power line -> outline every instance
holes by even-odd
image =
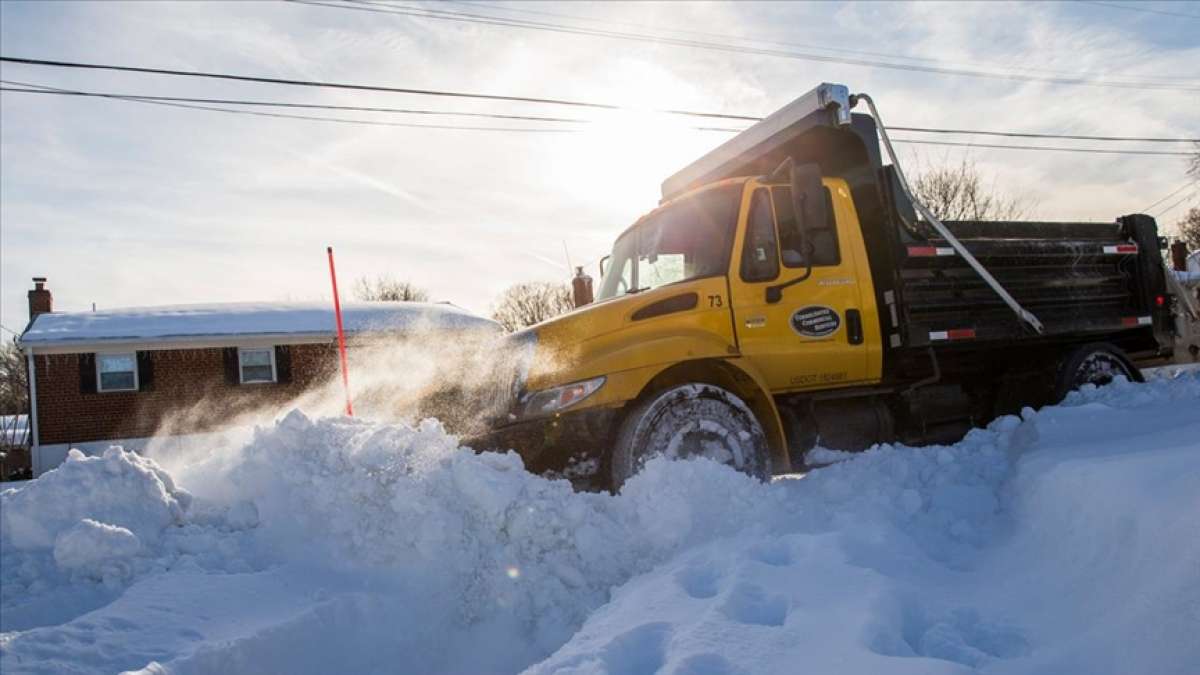
[[[1156,218],[1160,218],[1182,204],[1189,202],[1198,195],[1194,191],[1191,195],[1187,195],[1173,203],[1169,206],[1159,211],[1154,217]]]
[[[25,87],[36,87],[38,89],[4,88],[0,90],[28,93],[49,93],[84,97],[129,98],[147,101],[182,102],[221,105],[235,105],[308,109],[318,109],[441,116],[456,116],[542,122],[571,123],[595,123],[595,119],[552,117],[491,113],[324,104],[235,99],[183,97],[93,92],[61,89],[12,80],[0,79],[0,83]],[[976,135],[1003,137],[1129,142],[1190,143],[1200,142],[1200,138],[1135,137],[1059,134],[917,127],[891,126],[893,130],[935,134]],[[736,132],[743,130],[723,127],[693,127],[705,131]]]
[[[924,133],[978,135],[1004,137],[1101,141],[1124,142],[1193,143],[1200,143],[1200,138],[1137,137],[1039,133],[1027,132],[1010,132],[958,129],[944,129],[920,127],[888,126],[889,130],[916,132]]]
[[[311,87],[345,89],[475,99],[526,102],[608,110],[631,110],[632,108],[609,103],[591,102],[554,98],[544,98],[425,89],[420,89],[327,82],[293,80],[224,73],[185,71],[133,66],[70,62],[12,57],[0,57],[0,61],[28,65],[117,71],[230,80]],[[415,114],[438,114],[523,120],[530,121],[581,122],[588,121],[576,118],[556,118],[521,115],[503,115],[488,113],[474,113],[310,104],[296,104],[236,99],[203,99],[134,95],[123,95],[144,100],[199,102],[203,103],[366,111],[371,112],[401,112]],[[924,133],[961,134],[1024,138],[1053,138],[1069,140],[1131,141],[1182,143],[1200,142],[1200,138],[1175,138],[1056,134],[1040,133],[896,126],[896,130]],[[726,119],[742,121],[759,121],[764,118],[758,116],[672,109],[657,109],[650,112],[714,119]],[[110,96],[116,97],[121,95],[77,92],[72,95]],[[722,128],[701,128],[707,131],[730,131]]]
[[[236,105],[304,109],[317,109],[423,115],[451,116],[528,121],[570,123],[590,123],[594,120],[582,118],[568,118],[473,112],[359,106],[234,99],[158,96],[152,95],[93,92],[61,89],[17,81],[0,79],[0,83],[18,86],[0,89],[6,91],[53,94],[85,97],[124,98],[148,101],[181,102],[221,105]],[[16,87],[34,87],[37,89],[24,89]]]
[[[316,0],[286,0],[297,4],[461,22],[610,38],[630,41],[698,48],[724,52],[771,56],[801,60],[917,72],[1056,84],[1154,90],[1200,91],[1200,85],[1101,80],[1087,78],[1082,76],[1054,77],[913,64],[901,64],[876,60],[750,47],[634,33],[577,27],[442,10],[416,9],[405,9],[394,6],[377,6],[362,4],[338,4]]]
[[[611,104],[576,101],[574,100],[422,89],[302,80],[199,71],[187,71],[136,66],[126,66],[0,56],[0,61],[28,65],[64,68],[129,72],[174,76],[321,88],[326,88],[458,98],[555,105],[610,110],[629,110],[633,108]],[[757,121],[759,117],[714,113],[695,112],[682,110],[662,109],[651,112],[709,118]]]
[[[443,4],[451,4],[477,8],[484,7],[488,10],[551,17],[586,23],[614,25],[689,35],[805,49],[818,49],[825,52],[838,52],[858,55],[950,65],[943,60],[926,57],[859,50],[829,45],[818,45],[765,39],[759,36],[751,37],[659,26],[653,24],[616,20],[515,7],[491,2],[477,2],[473,0],[439,0]],[[1074,72],[1047,68],[1022,66],[1022,70],[1068,75],[1078,75]],[[1194,81],[1196,78],[1174,77],[1161,77],[1140,75],[1142,79],[1167,82]],[[414,8],[410,5],[398,5],[387,0],[358,0],[370,4]],[[978,68],[996,67],[988,64],[968,63],[966,67]]]
[[[496,127],[411,123],[300,115],[236,109],[223,107],[164,101],[142,99],[137,97],[65,90],[0,87],[0,91],[8,91],[24,93],[71,95],[88,95],[115,100],[182,108],[273,118],[293,119],[359,125],[433,129],[483,131],[500,131],[530,133],[570,133],[578,130],[568,129],[512,127]]]
[[[606,109],[618,109],[617,106],[547,98],[499,95],[368,85],[301,80],[198,71],[189,71],[143,67],[61,61],[0,56],[0,62],[7,62],[38,66],[140,73],[285,85],[434,96],[492,100],[514,102],[547,104]]]
[[[1070,152],[1102,154],[1141,155],[1177,156],[1191,156],[1190,152],[1096,148],[1077,148],[1046,146],[1016,145],[991,144],[964,142],[929,141],[914,139],[892,139],[894,143],[986,148],[993,149],[1013,149]]]
[[[1200,20],[1200,15],[1180,12],[1173,12],[1151,8],[1130,6],[1116,3],[1091,0],[1082,0],[1087,4],[1123,10],[1186,18]]]
[[[584,130],[577,128],[550,128],[504,127],[410,123],[277,113],[235,109],[212,105],[195,105],[181,101],[209,101],[218,99],[191,99],[183,97],[154,97],[61,89],[44,85],[29,84],[22,87],[12,87],[0,86],[0,92],[8,92],[100,98],[191,109],[274,118],[291,119],[361,125],[450,130],[519,132],[530,133],[540,132],[551,133],[578,133]],[[690,129],[703,131],[737,132],[741,130],[694,126]],[[251,102],[228,100],[232,104],[267,105],[291,105],[272,102]],[[423,111],[428,114],[463,114],[453,112]],[[534,117],[501,116],[507,118],[538,120]],[[305,104],[311,107],[323,107],[316,104]],[[553,121],[569,121],[550,118],[543,118]],[[581,119],[571,121],[588,122],[594,121]]]
[[[0,87],[0,91],[41,94],[78,95],[165,106],[264,117],[378,126],[456,130],[528,132],[557,132],[564,133],[579,132],[583,129],[491,127],[408,123],[275,113],[184,103],[176,100],[166,101],[146,99],[137,96],[68,90],[40,85],[31,85],[39,89],[28,88]],[[1037,150],[1109,154],[1146,155],[1174,155],[1187,156],[1191,153],[1129,149],[1076,148],[1045,146],[985,144],[919,140],[914,139],[894,139],[895,143],[1021,150]],[[696,130],[735,133],[743,130],[733,128],[691,127]]]
[[[1148,213],[1151,209],[1169,199],[1185,189],[1196,184],[1194,181],[1187,181],[1167,195],[1149,205],[1142,210],[1143,213]]]
[[[475,23],[565,32],[580,32],[584,34],[623,39],[630,39],[704,48],[739,51],[749,53],[890,68],[903,68],[903,64],[851,61],[815,54],[799,54],[724,44],[701,43],[651,35],[625,34],[613,31],[595,31],[585,28],[502,17],[450,11],[417,6],[392,4],[385,0],[284,0],[297,3],[348,9],[452,20],[461,20]],[[1105,82],[1088,78],[1081,74],[1049,69],[1023,67],[1019,70],[1038,70],[1067,76],[1070,81],[1058,79],[1053,82],[1071,84],[1095,84],[1101,86],[1128,86],[1137,88],[1136,83]],[[942,66],[938,68],[912,67],[917,70],[989,77],[1022,78],[1015,75]],[[943,63],[936,60],[833,48],[834,51]],[[1164,83],[1184,83],[1195,84],[1194,78],[1168,78],[1141,76],[1143,82],[1157,80]],[[713,36],[717,34],[669,29],[665,32],[679,32]],[[755,39],[754,42],[798,46],[791,43],[783,43]],[[502,8],[511,11],[520,11],[550,15],[554,13]],[[738,36],[718,36],[726,39],[749,40]],[[623,23],[637,26],[626,22],[606,22],[602,20],[589,19],[599,23]],[[589,21],[585,18],[569,17],[578,21]],[[815,47],[829,52],[831,48]],[[561,18],[570,16],[558,14]]]
[[[877,57],[940,63],[937,59],[922,57],[854,50],[825,45],[818,45],[779,41],[709,32],[657,26],[645,23],[622,21],[554,12],[512,7],[489,2],[477,2],[458,0],[441,0],[441,3],[467,6],[476,9],[483,6],[490,11],[497,11],[552,17],[587,23],[623,26],[656,31],[722,39],[746,41],[807,49],[816,49]],[[420,9],[429,9],[391,3],[384,1],[368,1],[368,3],[399,8]]]

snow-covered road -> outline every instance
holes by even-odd
[[[762,484],[707,461],[653,463],[617,496],[573,493],[568,483],[527,475],[515,455],[473,454],[429,422],[417,428],[291,414],[238,451],[167,471],[150,460],[114,449],[97,458],[76,457],[48,475],[0,494],[0,671],[7,673],[494,673],[727,674],[790,673],[1200,673],[1200,437],[1200,372],[1164,372],[1145,385],[1122,383],[1074,394],[1063,405],[997,422],[950,447],[872,449],[809,475]]]

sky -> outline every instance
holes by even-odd
[[[19,333],[28,318],[25,296],[32,276],[47,276],[58,311],[204,302],[330,300],[325,246],[334,246],[343,290],[359,277],[385,274],[413,281],[440,299],[486,314],[501,290],[518,281],[569,279],[568,263],[593,265],[622,230],[658,202],[660,181],[731,136],[696,126],[736,127],[737,122],[700,120],[654,112],[672,108],[765,116],[824,80],[872,94],[890,125],[1108,135],[1200,138],[1200,5],[1193,3],[943,3],[455,3],[437,9],[617,31],[656,34],[767,49],[919,65],[1150,83],[1153,89],[1083,86],[919,72],[282,2],[145,3],[0,2],[0,52],[8,56],[611,103],[625,107],[618,111],[1,64],[0,79],[88,91],[589,118],[588,124],[299,110],[282,112],[417,124],[492,127],[482,130],[349,124],[222,113],[105,99],[0,92],[0,324]],[[1108,221],[1181,191],[1152,209],[1168,225],[1200,201],[1200,189],[1187,181],[1185,158],[906,145],[899,152],[908,171],[968,159],[999,191],[1026,201],[1038,219]],[[939,140],[1070,145],[1064,141],[919,136]],[[1190,146],[1130,143],[1123,147],[1182,150]],[[1117,147],[1122,144],[1075,142],[1078,147]]]

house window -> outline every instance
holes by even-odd
[[[245,348],[238,351],[240,378],[241,384],[258,383],[272,383],[276,381],[276,373],[275,350],[271,348]]]
[[[134,391],[138,389],[137,374],[137,360],[134,353],[124,353],[120,354],[98,354],[96,358],[97,368],[97,384],[99,392]]]

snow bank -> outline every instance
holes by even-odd
[[[808,475],[764,485],[708,461],[652,462],[617,495],[573,493],[568,483],[527,475],[515,454],[474,454],[429,420],[416,427],[290,414],[239,449],[180,474],[194,500],[149,460],[114,449],[101,458],[74,457],[61,468],[0,497],[5,581],[0,660],[4,672],[307,673],[327,672],[504,673],[791,673],[801,664],[815,672],[1194,672],[1200,653],[1194,643],[1200,594],[1200,546],[1195,527],[1200,511],[1200,375],[1183,373],[1142,385],[1124,383],[1074,394],[1063,406],[1003,419],[948,448],[876,448]]]
[[[190,499],[189,493],[176,487],[171,477],[150,460],[114,447],[99,457],[88,457],[77,451],[72,451],[60,469],[21,489],[3,492],[3,511],[0,515],[0,535],[7,548],[22,551],[52,548],[58,535],[87,518],[125,528],[140,538],[155,541],[167,525],[180,522]]]
[[[208,549],[209,537],[199,536],[206,514],[188,514],[194,498],[151,460],[115,446],[100,456],[88,457],[73,449],[62,466],[34,481],[0,492],[0,621],[0,630],[7,631],[40,625],[77,610],[86,611],[137,576],[160,572],[179,563],[223,569],[248,569],[232,551],[233,537],[225,535],[223,545]],[[99,581],[110,593],[89,587]],[[73,593],[83,598],[78,604],[68,601]]]
[[[1194,371],[1140,385],[1121,382],[1072,394],[1065,405],[1003,419],[949,448],[877,448],[850,459],[822,454],[827,461],[844,460],[804,478],[789,494],[788,510],[758,532],[693,548],[624,585],[554,656],[529,669],[528,673],[789,673],[798,671],[853,673],[1195,673],[1200,665],[1200,614],[1200,396],[1200,379]]]
[[[348,419],[314,421],[295,411],[274,428],[261,432],[231,467],[229,500],[255,502],[263,542],[291,559],[319,560],[324,568],[393,581],[397,575],[410,586],[395,591],[418,607],[409,617],[386,613],[391,622],[437,626],[449,644],[462,633],[461,649],[413,644],[407,658],[414,672],[513,672],[564,642],[592,610],[607,601],[609,590],[693,542],[736,532],[756,513],[764,515],[772,501],[765,486],[711,463],[684,466],[654,465],[620,497],[575,493],[567,481],[550,481],[528,474],[516,453],[479,455],[458,445],[432,420],[417,427],[375,425]],[[488,651],[474,651],[483,625]]]
[[[592,610],[608,601],[610,589],[664,560],[682,547],[739,531],[749,519],[765,517],[774,501],[768,487],[713,463],[654,463],[619,496],[575,493],[566,480],[551,481],[526,473],[517,454],[478,454],[461,447],[432,420],[413,427],[339,418],[313,420],[296,410],[274,426],[263,428],[233,457],[220,457],[198,469],[207,474],[192,508],[169,509],[168,495],[182,495],[157,468],[142,474],[143,483],[114,486],[100,458],[72,457],[63,467],[3,498],[22,516],[5,520],[6,542],[19,540],[18,553],[36,539],[48,549],[57,537],[68,554],[59,562],[47,555],[12,596],[29,602],[39,594],[61,600],[53,584],[82,583],[59,572],[84,571],[92,577],[118,567],[104,578],[111,584],[133,584],[121,599],[130,598],[150,575],[189,573],[176,595],[204,594],[212,579],[192,574],[197,568],[224,575],[246,568],[276,570],[261,583],[302,584],[315,592],[310,612],[228,645],[189,645],[172,668],[236,672],[267,653],[286,660],[271,669],[318,673],[313,652],[289,643],[322,645],[330,639],[352,640],[350,626],[387,626],[388,649],[361,649],[359,670],[388,670],[401,653],[414,672],[515,672],[564,643]],[[104,547],[120,536],[96,529],[74,530],[84,517],[128,530],[146,545],[132,570],[117,566]],[[125,469],[155,466],[149,460],[113,448],[102,458]],[[20,652],[57,628],[13,632],[8,649]],[[139,668],[135,649],[103,662],[96,670]],[[90,658],[59,645],[49,661],[57,669]],[[32,514],[50,502],[65,516],[37,521]],[[132,516],[117,514],[107,507],[123,498]],[[193,559],[205,553],[212,559],[205,565]],[[134,621],[125,607],[120,622]]]

